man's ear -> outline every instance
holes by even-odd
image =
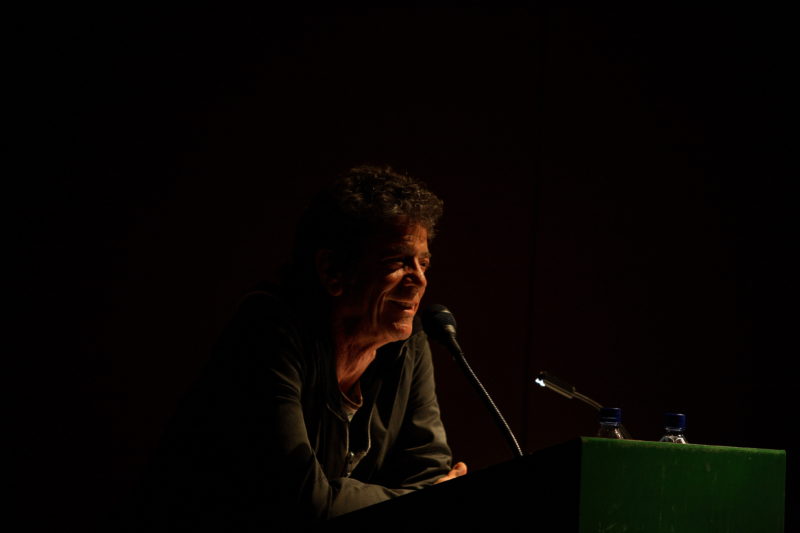
[[[333,251],[328,249],[319,249],[315,255],[315,264],[317,276],[324,289],[329,296],[337,297],[343,295],[343,275],[340,268],[335,264]]]

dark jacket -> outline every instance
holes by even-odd
[[[268,293],[256,293],[245,299],[198,385],[187,398],[166,435],[147,484],[144,530],[211,530],[246,531],[278,526],[297,528],[420,489],[450,471],[451,458],[436,399],[431,354],[427,339],[417,321],[410,339],[383,346],[360,380],[364,403],[349,423],[342,404],[329,335],[321,322]]]

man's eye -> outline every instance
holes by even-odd
[[[389,270],[397,270],[405,268],[405,267],[413,264],[414,260],[410,258],[390,258],[383,261],[384,266]],[[427,271],[430,267],[430,260],[421,260],[419,263],[420,267],[423,271]]]
[[[402,259],[389,259],[383,262],[388,269],[393,270],[397,270],[403,268],[405,264]]]

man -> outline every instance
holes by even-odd
[[[430,348],[416,316],[427,285],[426,273],[432,259],[428,246],[442,211],[442,202],[417,181],[384,168],[358,166],[312,200],[298,227],[294,259],[281,285],[260,290],[246,296],[198,386],[188,398],[167,435],[162,453],[156,461],[144,528],[151,530],[264,530],[273,527],[297,529],[467,473],[463,462],[453,466],[436,399]]]

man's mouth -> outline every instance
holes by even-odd
[[[395,300],[389,300],[394,306],[402,310],[406,311],[410,311],[414,310],[416,306],[416,302],[411,302]]]

